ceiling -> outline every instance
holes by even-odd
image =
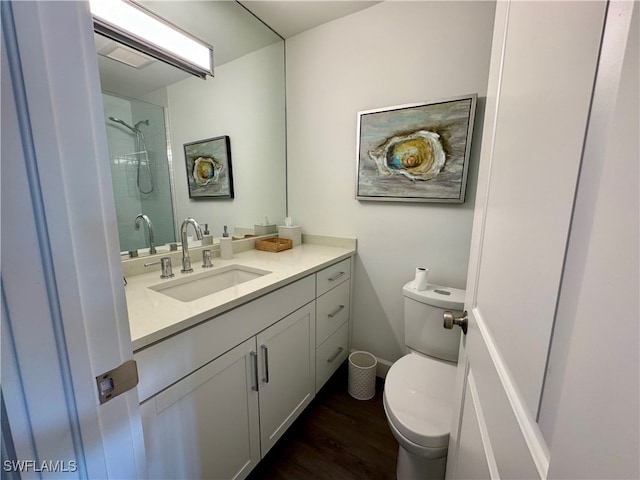
[[[279,35],[285,39],[307,30],[336,19],[367,8],[379,2],[373,1],[311,0],[289,0],[281,1],[258,0],[254,1],[243,1],[239,2],[254,14]]]
[[[269,0],[231,1],[212,0],[198,1],[174,0],[138,0],[140,4],[203,41],[213,46],[214,54],[214,72],[216,67],[254,51],[330,21],[369,7],[379,2],[371,1],[297,0],[273,1]],[[189,75],[175,68],[156,61],[141,69],[133,69],[104,55],[116,47],[116,43],[96,34],[95,39],[98,58],[102,90],[125,97],[136,98],[189,77]]]

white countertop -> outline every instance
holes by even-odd
[[[192,255],[192,266],[195,273],[213,270],[217,267],[239,264],[269,271],[269,274],[190,302],[182,302],[147,287],[186,276],[179,272],[180,268],[179,263],[172,266],[176,277],[166,280],[160,279],[159,266],[149,273],[127,277],[126,296],[132,344],[134,352],[162,339],[266,294],[355,254],[355,239],[351,245],[345,244],[331,246],[313,243],[305,243],[292,249],[276,253],[253,250],[236,253],[232,260],[222,260],[218,257],[213,258],[214,269],[203,269],[201,265],[200,254]]]

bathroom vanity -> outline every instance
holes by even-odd
[[[274,253],[251,250],[239,253],[230,261],[214,257],[214,269],[202,269],[197,251],[193,253],[194,273],[161,281],[158,271],[128,277],[126,292],[134,353],[139,372],[139,393],[149,478],[244,478],[290,426],[348,355],[350,306],[355,240],[329,239],[325,237],[310,237],[311,242],[284,252]],[[211,275],[230,268],[269,272],[217,292],[184,302],[162,292],[163,285],[193,275]]]

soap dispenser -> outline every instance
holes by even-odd
[[[220,255],[222,260],[228,260],[233,258],[233,250],[232,239],[227,231],[227,225],[224,226],[224,231],[223,235],[220,239]]]

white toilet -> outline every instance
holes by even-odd
[[[404,302],[406,355],[392,365],[386,376],[383,399],[388,423],[399,444],[398,459],[396,472],[398,479],[444,479],[449,438],[452,416],[452,407],[461,329],[447,330],[443,328],[443,312],[448,309],[458,316],[463,308],[465,291],[453,288],[429,285],[425,291],[418,291],[413,288],[411,281],[403,287]]]

